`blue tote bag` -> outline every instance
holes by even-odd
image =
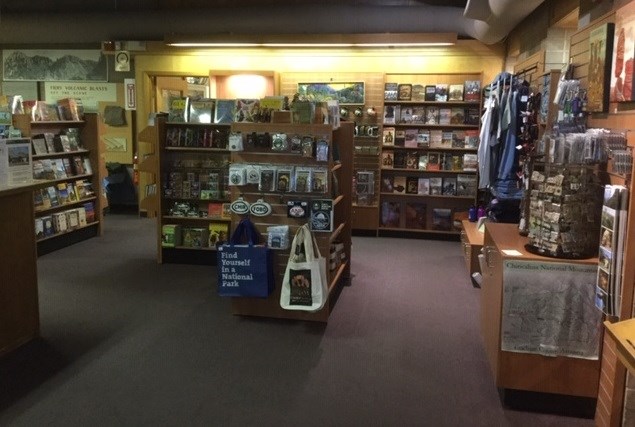
[[[218,247],[217,254],[218,294],[224,297],[252,297],[265,298],[269,296],[274,289],[275,283],[273,268],[273,251],[265,245],[259,245],[260,235],[251,221],[246,217],[237,226],[228,243]]]

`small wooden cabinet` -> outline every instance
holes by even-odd
[[[503,303],[504,275],[504,262],[510,260],[534,261],[541,263],[560,261],[576,264],[597,265],[597,258],[582,260],[561,260],[534,255],[523,249],[528,239],[519,235],[517,224],[487,223],[485,227],[484,247],[485,265],[481,290],[481,328],[486,352],[497,388],[558,394],[581,397],[597,398],[600,367],[600,360],[593,360],[560,356],[552,357],[531,353],[501,351],[501,327]],[[515,250],[519,252],[518,256],[506,255],[502,250]],[[552,274],[567,274],[555,272]]]

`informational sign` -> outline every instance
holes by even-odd
[[[544,262],[513,260],[505,260],[503,274],[503,300],[501,330],[501,350],[510,352],[533,353],[549,356],[564,356],[598,360],[600,340],[602,312],[595,307],[595,287],[598,264],[586,264],[559,262]]]
[[[44,100],[48,103],[55,103],[57,100],[65,98],[73,98],[80,99],[86,112],[98,112],[98,102],[102,101],[109,102],[117,102],[117,83],[83,82],[44,82]]]
[[[135,79],[124,79],[125,108],[127,110],[136,110],[136,84]]]

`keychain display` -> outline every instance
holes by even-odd
[[[267,227],[267,244],[270,248],[279,249],[288,249],[289,245],[289,225],[280,225],[278,226],[271,226]]]
[[[329,145],[328,140],[324,139],[326,138],[320,138],[316,143],[316,160],[320,162],[327,162],[329,159]]]
[[[283,192],[289,192],[291,189],[291,179],[293,171],[293,167],[278,167],[276,171],[276,191]]]
[[[311,192],[322,193],[328,193],[328,173],[327,169],[321,168],[317,168],[312,170],[311,181]]]
[[[287,217],[294,218],[304,218],[308,217],[309,211],[309,205],[307,201],[299,200],[288,200],[287,203]]]
[[[247,165],[245,166],[246,174],[246,183],[249,184],[259,184],[260,180],[260,166],[258,165]]]
[[[295,167],[294,188],[294,192],[306,193],[311,192],[311,181],[312,169],[308,168],[300,167]]]
[[[296,134],[297,135],[293,135],[290,139],[290,151],[294,153],[300,153],[302,149],[302,138],[301,136]]]
[[[312,136],[306,136],[302,138],[302,140],[301,153],[303,157],[313,157],[314,147],[314,140]]]
[[[275,167],[265,166],[260,167],[260,177],[258,187],[259,191],[266,192],[271,192],[275,191],[275,177],[276,171]]]
[[[243,137],[241,132],[232,132],[229,136],[229,140],[228,149],[231,151],[243,151],[244,147],[243,146]]]
[[[262,217],[270,215],[272,212],[272,208],[270,204],[265,201],[261,198],[255,202],[250,205],[249,210],[250,213],[255,216]]]
[[[232,164],[229,168],[229,180],[228,184],[231,186],[241,186],[246,184],[246,173],[245,166],[240,164]]]
[[[230,211],[236,214],[240,215],[244,215],[249,213],[250,211],[250,205],[242,196],[230,204]]]
[[[274,151],[288,151],[289,147],[288,138],[287,140],[287,135],[283,133],[275,133],[277,134],[273,134],[272,140],[272,144],[271,149]]]

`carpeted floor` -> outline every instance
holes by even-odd
[[[107,215],[104,235],[38,258],[42,338],[0,360],[0,426],[217,426],[593,426],[593,420],[505,409],[494,386],[481,343],[478,321],[478,290],[471,286],[458,242],[358,237],[353,240],[352,284],[343,288],[328,324],[231,316],[228,301],[215,296],[215,267],[156,263],[155,221],[128,215]]]

